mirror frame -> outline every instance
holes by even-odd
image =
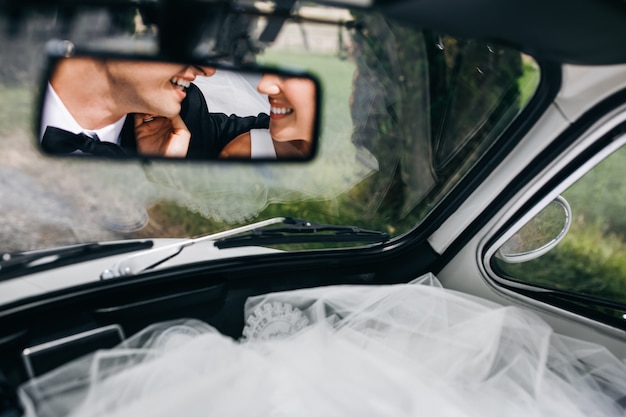
[[[545,254],[554,248],[557,244],[561,242],[568,232],[572,222],[572,211],[570,206],[566,199],[560,195],[559,195],[546,206],[545,208],[554,203],[558,204],[564,209],[565,215],[565,222],[560,232],[549,242],[538,248],[523,252],[510,254],[506,254],[502,251],[502,247],[504,244],[497,250],[494,256],[506,263],[513,264],[527,262],[538,258]],[[512,237],[537,216],[533,216],[530,220],[522,225],[511,237]]]
[[[323,98],[320,81],[314,74],[300,67],[249,64],[235,65],[214,59],[213,57],[182,59],[178,57],[174,58],[155,53],[117,53],[80,49],[68,41],[52,40],[47,47],[47,63],[41,79],[39,93],[36,101],[37,109],[33,130],[36,149],[47,157],[66,158],[120,160],[138,160],[144,163],[161,160],[171,162],[197,162],[226,164],[237,163],[253,164],[258,163],[302,163],[309,162],[317,156],[319,148],[321,119],[321,105]],[[223,158],[216,157],[196,158],[181,158],[133,154],[126,156],[106,157],[87,154],[58,154],[47,152],[41,145],[41,127],[48,83],[59,61],[75,57],[87,57],[97,59],[115,59],[131,61],[178,63],[188,65],[199,65],[240,74],[257,75],[274,74],[282,77],[305,78],[313,82],[315,90],[314,118],[312,136],[311,149],[307,156],[299,157],[264,158],[241,158],[237,157]]]

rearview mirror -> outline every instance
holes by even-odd
[[[79,157],[136,158],[144,159],[159,158],[207,160],[268,161],[306,161],[313,157],[317,148],[320,84],[309,73],[253,68],[242,70],[222,67],[212,63],[93,56],[72,56],[52,59],[42,92],[37,139],[41,149],[46,154]]]

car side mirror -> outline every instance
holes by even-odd
[[[569,230],[572,219],[571,207],[565,198],[559,196],[523,226],[498,249],[495,256],[504,262],[512,264],[525,262],[536,259],[553,249],[565,236]]]

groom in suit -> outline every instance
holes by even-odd
[[[215,158],[228,142],[249,129],[269,127],[269,116],[262,113],[256,116],[242,117],[209,112],[204,96],[192,82],[196,76],[212,76],[215,72],[214,68],[172,63],[110,59],[99,59],[88,57],[74,57],[60,60],[48,86],[41,123],[41,145],[47,152],[62,154],[77,152],[105,156],[120,156],[132,154],[185,158]]]

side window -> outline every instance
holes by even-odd
[[[532,240],[551,227],[564,224],[562,220],[554,220],[554,215],[547,216],[544,209],[506,242],[492,260],[492,265],[499,274],[510,280],[556,290],[569,295],[569,299],[603,314],[623,320],[626,312],[626,177],[623,173],[623,168],[626,164],[626,147],[623,146],[593,168],[565,191],[562,196],[571,208],[569,229],[561,241],[548,251],[539,251],[536,256],[515,258],[515,254],[528,254],[537,248],[544,246],[560,232],[554,229],[543,238],[533,244]],[[565,217],[561,209],[561,219]]]

